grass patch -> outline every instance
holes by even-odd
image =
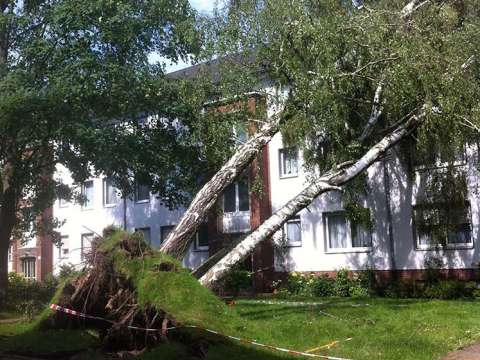
[[[188,270],[182,267],[181,263],[169,256],[159,252],[155,252],[151,255],[132,259],[118,244],[128,236],[132,237],[137,236],[121,231],[117,231],[103,241],[101,245],[102,250],[110,254],[114,260],[115,271],[123,274],[132,281],[135,288],[139,304],[146,306],[150,305],[163,310],[174,317],[179,323],[213,328],[224,331],[237,333],[247,326],[236,312],[230,309],[209,290],[199,284],[198,280],[192,276]],[[160,270],[166,267],[168,271]],[[143,241],[140,237],[139,241]]]
[[[314,304],[269,301],[268,304],[253,300],[238,300],[236,305],[227,311],[236,315],[231,317],[230,329],[234,329],[236,334],[267,344],[303,351],[341,340],[338,344],[330,349],[316,352],[320,354],[362,360],[380,359],[391,360],[431,360],[440,358],[447,353],[480,340],[480,303],[476,301],[444,301],[373,299],[316,299]],[[0,350],[5,351],[17,351],[37,353],[83,350],[98,346],[98,339],[85,331],[52,331],[42,332],[36,329],[33,323],[28,324],[23,322],[15,324],[0,324]],[[268,351],[198,332],[197,335],[211,339],[207,360],[230,359],[259,360],[295,359],[299,357]],[[170,342],[140,356],[140,360],[159,359],[192,359],[192,355],[186,347],[178,343]],[[349,337],[353,340],[343,341]]]

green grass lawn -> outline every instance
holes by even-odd
[[[438,359],[451,351],[480,340],[480,301],[439,301],[372,299],[318,299],[316,304],[264,303],[260,301],[240,300],[233,307],[239,315],[233,321],[230,328],[237,329],[234,334],[268,344],[304,351],[337,341],[341,341],[329,350],[318,351],[317,354],[334,356],[359,360],[383,359],[422,360]],[[96,345],[96,338],[84,331],[52,331],[45,333],[31,330],[31,326],[25,323],[7,324],[0,324],[0,351],[20,349],[27,349],[34,353],[37,348],[39,352],[45,353],[48,349],[61,351],[85,349]],[[214,341],[210,344],[207,359],[257,359],[267,360],[299,358],[264,350],[214,337],[206,336]],[[141,356],[140,359],[190,359],[191,355],[182,345],[170,343],[161,346]]]

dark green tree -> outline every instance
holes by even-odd
[[[0,302],[5,298],[7,283],[7,255],[13,231],[22,230],[59,196],[67,198],[72,196],[72,190],[57,181],[52,174],[59,165],[64,165],[78,182],[90,176],[93,170],[111,176],[127,195],[135,179],[149,184],[166,204],[172,206],[184,200],[181,195],[195,184],[190,175],[195,171],[197,151],[190,139],[189,126],[199,111],[192,110],[195,102],[188,95],[192,88],[185,82],[166,79],[163,66],[148,63],[148,54],[155,53],[168,61],[186,59],[199,50],[199,40],[195,15],[187,0],[116,0],[0,0]]]

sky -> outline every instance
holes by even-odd
[[[211,13],[215,6],[218,1],[216,0],[189,0],[191,6],[201,13]],[[177,64],[173,63],[166,63],[166,71],[169,72],[175,71],[189,66],[190,64],[184,62],[180,60]],[[152,53],[149,57],[149,62],[158,62],[163,60],[158,54]]]

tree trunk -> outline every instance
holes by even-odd
[[[253,160],[279,130],[280,120],[280,116],[275,116],[250,138],[245,144],[241,146],[222,168],[210,179],[196,195],[189,207],[175,228],[169,235],[159,250],[179,259],[183,258],[194,235],[206,217],[208,212],[214,205],[223,192],[243,171]]]
[[[417,115],[412,116],[411,118],[391,133],[386,136],[363,156],[352,165],[321,177],[316,182],[312,183],[296,196],[288,202],[261,225],[225,256],[204,275],[200,280],[203,285],[211,288],[215,282],[222,278],[234,265],[246,258],[253,249],[260,243],[273,235],[276,231],[280,230],[287,221],[294,216],[301,210],[308,206],[318,196],[326,192],[334,190],[340,190],[339,187],[352,180],[380,158],[386,151],[408,135],[422,122],[426,114],[426,109],[422,107],[422,111]]]
[[[8,188],[3,194],[1,203],[0,214],[0,305],[5,301],[7,296],[8,274],[8,253],[13,230],[16,220],[16,200],[15,193],[12,188]]]

